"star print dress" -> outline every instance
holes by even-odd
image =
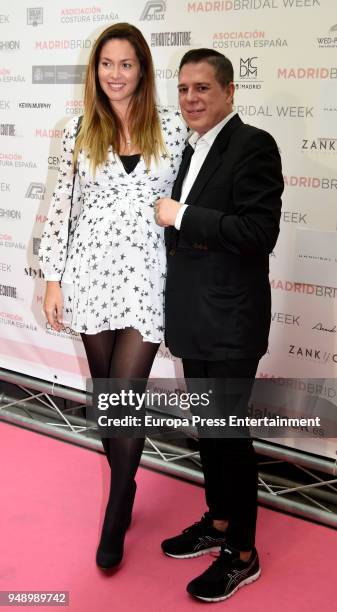
[[[142,157],[132,172],[128,174],[119,157],[109,149],[107,161],[97,169],[94,176],[91,170],[88,157],[82,150],[79,155],[75,177],[73,169],[73,154],[78,122],[78,117],[70,119],[64,130],[58,178],[44,232],[40,244],[39,261],[46,280],[61,280],[64,305],[63,312],[63,323],[68,325],[75,331],[93,335],[103,330],[133,327],[140,332],[144,341],[162,342],[164,334],[164,287],[166,272],[166,261],[163,229],[154,222],[154,204],[158,198],[169,197],[179,167],[186,138],[186,129],[178,112],[160,107],[159,113],[166,150],[157,163],[153,160],[148,170]]]

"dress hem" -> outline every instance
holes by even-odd
[[[114,328],[109,327],[93,331],[88,331],[84,332],[83,330],[78,330],[73,327],[70,323],[64,322],[63,321],[63,325],[70,326],[71,330],[79,334],[92,335],[97,334],[103,331],[107,331],[109,330],[113,331],[121,329],[126,329],[130,328],[134,329],[140,333],[142,337],[143,342],[149,342],[157,344],[161,344],[164,340],[164,336],[160,339],[155,339],[152,337],[143,335],[141,330],[133,325],[118,326],[117,324]]]

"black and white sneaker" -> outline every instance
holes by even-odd
[[[169,539],[164,540],[161,545],[163,552],[170,557],[179,558],[188,558],[197,557],[212,551],[219,551],[225,543],[225,533],[213,528],[213,520],[208,512],[204,514],[201,520],[188,527],[179,535]]]
[[[200,600],[208,602],[216,602],[225,600],[235,593],[241,587],[258,579],[261,573],[257,551],[253,549],[251,557],[249,561],[245,562],[240,559],[239,551],[231,548],[227,545],[222,547],[220,555],[204,573],[190,582],[187,586],[188,593]]]

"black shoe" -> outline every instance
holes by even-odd
[[[113,526],[113,528],[108,527],[108,532],[110,535],[109,541],[105,532],[105,524],[111,522],[111,517],[109,517],[109,504],[107,508],[103,526],[101,538],[96,554],[96,562],[97,566],[104,570],[108,570],[114,568],[119,565],[123,558],[124,546],[124,541],[127,529],[129,528],[132,518],[132,510],[137,486],[135,480],[133,482],[127,505],[126,512],[120,522]]]
[[[246,562],[240,560],[239,551],[233,549],[226,545],[222,549],[220,555],[204,573],[190,582],[187,586],[188,593],[200,600],[208,602],[216,602],[225,600],[236,592],[241,587],[254,581],[259,578],[261,571],[259,565],[258,555],[256,549],[253,549],[250,560]]]
[[[200,521],[185,529],[180,535],[163,541],[161,545],[163,552],[167,555],[176,558],[190,558],[200,556],[211,551],[220,551],[221,545],[225,544],[225,533],[213,528],[213,522],[210,513],[206,512]]]
[[[118,542],[114,541],[114,551],[105,551],[99,546],[96,553],[96,563],[99,568],[105,571],[117,567],[121,562],[123,557],[124,547],[124,543],[125,533],[121,534]]]

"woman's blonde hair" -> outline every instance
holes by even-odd
[[[123,137],[123,130],[121,122],[111,105],[108,98],[101,88],[98,78],[98,67],[101,51],[104,44],[113,39],[127,40],[133,47],[140,64],[141,76],[139,83],[130,103],[130,123],[129,127],[130,137],[134,146],[141,152],[148,168],[152,155],[156,160],[165,149],[158,113],[155,105],[156,97],[154,71],[151,53],[147,43],[141,32],[134,26],[127,23],[119,23],[108,27],[101,34],[94,44],[87,69],[85,86],[84,105],[84,114],[76,141],[74,153],[74,165],[76,163],[80,149],[84,150],[89,157],[93,171],[101,164],[107,160],[108,150],[110,144],[114,153],[119,153]]]

